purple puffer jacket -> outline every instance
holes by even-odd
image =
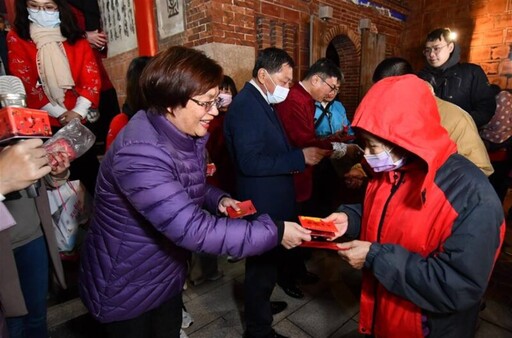
[[[218,204],[225,193],[205,183],[205,145],[207,138],[192,138],[179,131],[165,117],[141,111],[136,114],[118,136],[102,162],[96,188],[95,211],[81,257],[80,276],[80,293],[83,301],[93,316],[102,323],[134,318],[162,304],[181,292],[187,273],[187,260],[192,250],[214,254],[227,254],[239,257],[260,254],[278,245],[278,228],[266,214],[251,222],[216,216]]]

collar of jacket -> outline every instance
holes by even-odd
[[[195,150],[198,145],[204,145],[207,141],[209,137],[208,133],[203,137],[193,137],[182,132],[164,116],[153,112],[150,110],[145,112],[148,119],[160,136],[165,138],[171,141],[176,148],[178,150],[190,152]]]

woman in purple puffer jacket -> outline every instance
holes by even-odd
[[[309,232],[292,222],[273,221],[268,215],[262,215],[250,221],[224,218],[228,206],[236,207],[236,202],[225,193],[205,183],[206,177],[205,148],[210,123],[218,114],[218,87],[223,77],[222,67],[201,52],[188,48],[175,46],[157,55],[146,67],[139,81],[149,109],[137,113],[117,137],[102,162],[96,188],[95,212],[83,250],[80,269],[80,288],[81,298],[94,318],[103,323],[109,337],[179,337],[182,314],[182,290],[187,272],[187,261],[192,251],[240,257],[260,254],[280,244],[290,249],[311,238]]]

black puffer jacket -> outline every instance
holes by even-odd
[[[470,114],[479,128],[488,123],[494,114],[496,109],[496,104],[494,95],[491,89],[486,75],[479,65],[468,63],[459,63],[460,59],[460,48],[457,44],[448,61],[443,66],[436,68],[428,66],[419,72],[418,76],[427,81],[433,86],[436,96],[459,106]]]

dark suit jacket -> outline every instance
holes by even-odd
[[[276,113],[257,89],[251,83],[246,83],[240,93],[235,97],[226,114],[224,125],[227,146],[236,168],[236,197],[240,200],[251,199],[259,213],[268,213],[274,220],[294,220],[296,216],[295,191],[294,190],[293,173],[305,170],[305,160],[301,149],[292,148],[289,143]]]

